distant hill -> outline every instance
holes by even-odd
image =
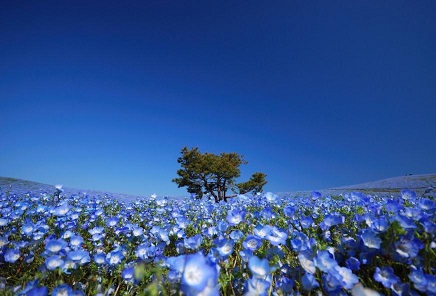
[[[56,191],[55,184],[51,185],[37,182],[19,179],[6,177],[0,177],[0,189],[4,192],[9,191],[16,194],[24,194],[30,192],[45,192],[51,194]],[[95,190],[82,189],[63,187],[63,194],[68,196],[81,193],[85,193],[91,196],[99,196],[109,195],[114,197],[120,200],[134,200],[140,196],[129,195],[127,194],[113,193]]]
[[[322,193],[332,195],[338,194],[344,192],[348,192],[357,191],[368,194],[388,195],[400,193],[402,189],[410,189],[414,191],[419,195],[425,194],[423,193],[433,187],[432,194],[436,194],[436,174],[423,174],[421,175],[410,175],[394,177],[380,180],[363,183],[354,185],[344,186],[322,190]]]
[[[409,175],[403,176],[384,179],[371,182],[368,182],[350,186],[343,186],[334,189],[346,189],[350,188],[357,189],[372,189],[376,188],[389,189],[400,189],[404,188],[417,189],[424,189],[430,187],[436,187],[436,174],[427,174],[423,175]]]
[[[337,195],[341,193],[352,192],[358,191],[367,194],[388,195],[400,193],[402,189],[409,189],[413,190],[419,195],[421,195],[430,188],[434,188],[430,194],[436,194],[436,174],[426,174],[424,175],[409,175],[390,178],[369,182],[359,184],[326,189],[316,190],[320,192],[324,195]],[[37,192],[42,191],[51,194],[55,192],[55,185],[46,184],[20,179],[4,177],[0,177],[0,188],[3,192],[10,191],[17,194],[22,194],[30,192]],[[95,196],[99,195],[104,196],[105,194],[110,195],[118,199],[127,201],[134,200],[140,196],[135,196],[126,194],[103,192],[103,191],[79,189],[64,187],[64,195],[71,195],[85,192],[91,196]],[[312,191],[301,191],[297,192],[282,192],[277,194],[284,194],[292,196],[299,195],[310,195]]]
[[[431,194],[436,194],[436,174],[422,174],[420,175],[412,175],[400,176],[379,180],[358,184],[325,189],[315,190],[320,192],[324,195],[336,195],[349,192],[360,192],[365,194],[382,195],[392,195],[399,194],[404,189],[410,189],[414,191],[419,195],[423,194],[430,188],[434,188],[431,192]],[[300,191],[296,192],[278,193],[281,194],[286,194],[291,196],[300,195],[304,196],[311,195],[311,191]]]

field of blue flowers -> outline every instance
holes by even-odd
[[[382,197],[351,193],[330,197],[314,191],[310,197],[279,196],[271,193],[254,196],[238,196],[225,203],[216,204],[210,201],[183,198],[179,199],[153,196],[130,202],[123,202],[108,196],[92,197],[81,194],[56,197],[47,193],[27,194],[0,193],[0,295],[380,295],[436,295],[436,204],[434,196],[419,197],[412,191],[404,190],[397,196]]]

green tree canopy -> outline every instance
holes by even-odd
[[[253,174],[249,181],[244,183],[236,184],[234,180],[240,176],[240,170],[239,168],[241,164],[247,164],[242,155],[235,153],[222,153],[218,155],[210,153],[201,153],[197,147],[189,149],[185,146],[181,151],[182,156],[177,160],[181,167],[177,172],[179,178],[174,178],[172,181],[179,185],[177,187],[187,187],[187,192],[196,194],[199,198],[205,193],[211,194],[217,203],[221,200],[227,201],[227,190],[238,188],[241,194],[251,191],[261,192],[263,186],[267,183],[265,179],[266,175],[260,172]]]
[[[255,172],[250,178],[247,182],[240,183],[236,185],[239,190],[239,194],[244,194],[248,192],[250,192],[254,194],[262,191],[263,186],[266,185],[267,182],[265,178],[266,178],[266,174],[265,174],[261,172]]]

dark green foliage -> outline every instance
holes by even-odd
[[[267,183],[266,179],[266,174],[265,174],[261,172],[255,172],[250,178],[247,182],[240,183],[236,184],[236,185],[239,190],[239,194],[244,194],[248,192],[250,192],[254,194],[262,191],[263,186]]]
[[[241,186],[245,189],[252,189],[244,192],[252,191],[256,188],[261,188],[266,184],[265,177],[266,175],[262,173],[255,173],[247,183],[235,184],[235,179],[240,176],[240,170],[239,168],[241,164],[247,164],[242,155],[234,152],[230,153],[221,153],[219,156],[211,153],[201,153],[197,147],[189,149],[185,146],[181,151],[182,156],[176,161],[181,164],[181,168],[177,172],[180,178],[174,178],[172,181],[179,185],[177,187],[187,187],[187,192],[195,194],[199,199],[204,194],[211,194],[217,203],[222,200],[227,201],[226,192],[230,189]]]

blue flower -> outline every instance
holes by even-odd
[[[391,289],[394,296],[403,296],[410,295],[410,285],[407,283],[402,283],[399,281],[397,282],[392,284]]]
[[[302,285],[304,290],[309,291],[320,286],[313,274],[309,273],[306,272],[304,276],[302,278]]]
[[[315,274],[316,270],[316,267],[313,261],[313,256],[308,252],[306,251],[302,251],[304,252],[299,253],[298,257],[300,264],[306,272],[311,274]]]
[[[48,294],[48,288],[46,287],[34,287],[25,294],[27,296],[47,296]]]
[[[418,204],[421,209],[427,212],[429,212],[434,213],[434,212],[436,209],[436,202],[428,198],[424,198],[420,200]]]
[[[106,260],[106,255],[102,252],[100,253],[98,253],[94,255],[94,261],[97,265],[101,265],[107,263]]]
[[[352,288],[352,292],[351,290],[353,296],[380,296],[382,295],[372,289],[366,288],[360,283],[358,283]]]
[[[293,239],[291,239],[291,246],[294,251],[299,252],[304,251],[308,249],[309,239],[304,233],[300,232],[296,232]]]
[[[253,256],[253,251],[252,251],[248,249],[244,249],[240,251],[239,250],[239,254],[243,262],[248,263],[249,259]]]
[[[312,191],[312,200],[316,200],[322,197],[322,194],[320,192],[316,191]]]
[[[188,295],[196,295],[205,290],[206,286],[212,286],[216,285],[217,277],[217,272],[216,267],[206,261],[206,257],[200,253],[196,253],[198,254],[186,255],[185,263],[181,280],[182,287],[182,291]],[[211,284],[208,280],[212,280]]]
[[[250,278],[252,279],[248,279],[245,283],[244,296],[267,296],[268,294],[268,290],[270,286],[270,282],[266,280],[258,278]]]
[[[281,276],[276,282],[275,286],[277,290],[281,291],[282,294],[278,294],[281,295],[291,295],[293,290],[294,282],[294,280],[290,278],[285,276]]]
[[[386,288],[391,288],[391,285],[398,282],[400,279],[394,273],[393,269],[390,267],[381,267],[383,268],[376,267],[376,269],[374,275],[374,280],[381,283]]]
[[[4,218],[0,218],[0,227],[8,225],[9,221],[9,219]]]
[[[7,249],[7,250],[4,255],[4,258],[5,262],[11,263],[15,263],[20,257],[21,255],[19,250],[15,249]]]
[[[56,287],[52,290],[52,296],[65,296],[65,295],[69,296],[73,294],[73,290],[69,285],[65,284],[62,284]]]
[[[194,250],[198,249],[201,245],[202,241],[202,236],[199,234],[196,235],[189,238],[185,238],[184,241],[184,247],[188,249]]]
[[[398,201],[392,199],[388,199],[386,202],[386,211],[393,213],[397,213],[402,207],[398,202]]]
[[[315,266],[319,268],[321,270],[325,272],[328,272],[329,270],[333,270],[338,264],[336,260],[334,259],[333,258],[330,252],[324,250],[322,251],[318,251],[317,255],[314,259]]]
[[[138,226],[134,226],[132,232],[132,233],[134,237],[138,237],[143,235],[144,230],[143,228]]]
[[[0,236],[0,250],[1,252],[1,248],[2,248],[8,244],[9,242],[8,238],[5,234],[4,236]]]
[[[347,259],[346,262],[347,267],[351,269],[352,270],[356,271],[360,269],[360,262],[357,258],[353,257],[351,257]]]
[[[238,230],[235,230],[230,233],[230,238],[235,241],[236,241],[240,240],[243,236],[244,235],[242,231]]]
[[[121,250],[116,250],[109,252],[106,256],[106,261],[109,265],[114,266],[115,266],[121,263],[121,262],[124,258],[124,256]]]
[[[256,236],[252,235],[248,235],[242,244],[245,249],[255,252],[262,244],[262,242],[260,238]]]
[[[78,250],[76,251],[72,251],[67,254],[67,258],[71,260],[80,265],[83,265],[91,261],[90,260],[89,252],[84,250]]]
[[[436,295],[436,276],[430,274],[426,274],[427,285],[426,290],[429,294],[434,295]]]
[[[322,230],[326,230],[333,226],[338,224],[342,224],[344,221],[345,217],[341,215],[337,214],[329,214],[325,215],[323,222],[320,223],[320,227]]]
[[[258,225],[253,231],[254,231],[254,234],[260,238],[264,238],[269,234],[271,226],[267,225],[263,226],[262,225]]]
[[[134,276],[134,268],[132,267],[126,267],[122,272],[122,277],[125,281],[126,282],[130,283],[134,283],[135,279]]]
[[[64,264],[64,260],[58,255],[53,255],[49,257],[45,260],[45,262],[46,268],[49,270],[53,270],[57,268],[62,266]]]
[[[217,225],[217,227],[218,231],[223,232],[224,232],[228,229],[229,225],[226,221],[219,221]]]
[[[419,290],[417,291],[425,292],[427,287],[427,279],[421,268],[417,269],[415,267],[409,275],[409,278],[414,284],[415,289]]]
[[[23,290],[22,290],[15,295],[20,296],[25,296],[23,295],[30,296],[44,296],[48,295],[48,291],[47,287],[38,287],[39,280],[32,280],[34,281],[29,281],[26,285]],[[1,286],[0,289],[2,289]]]
[[[289,206],[288,206],[283,209],[284,213],[285,216],[289,218],[293,217],[295,213],[295,207]]]
[[[142,244],[138,246],[136,250],[136,256],[141,259],[143,259],[147,258],[147,247],[149,247],[145,244]]]
[[[399,241],[395,243],[396,251],[401,257],[406,258],[413,258],[417,256],[420,249],[423,249],[424,247],[423,243],[418,239],[416,238],[409,239],[405,237],[402,237]]]
[[[283,231],[276,227],[271,227],[270,230],[269,234],[266,235],[266,239],[273,245],[276,246],[280,245],[284,245],[286,244],[287,234]]]
[[[271,192],[267,192],[265,195],[266,200],[270,202],[275,202],[278,197],[278,195]]]
[[[371,249],[380,249],[381,242],[382,242],[380,238],[370,229],[365,229],[361,235],[362,236],[360,236],[365,246]]]
[[[117,217],[111,217],[109,218],[108,218],[106,222],[106,226],[110,227],[114,227],[118,224],[119,220]]]
[[[220,255],[222,257],[226,257],[232,254],[233,250],[234,242],[233,240],[224,239],[220,241],[219,241],[218,245],[216,249]]]
[[[234,210],[229,211],[227,216],[226,219],[228,222],[230,226],[238,225],[240,223],[245,221],[245,219],[246,211],[237,209],[232,209]]]
[[[401,198],[405,200],[415,199],[416,198],[416,194],[413,190],[405,189],[401,191]]]
[[[61,250],[65,250],[65,249],[68,245],[68,244],[65,240],[61,239],[51,239],[46,242],[45,250],[53,254],[55,254],[61,251]]]
[[[66,201],[59,206],[55,208],[54,207],[53,214],[56,216],[65,216],[69,211],[71,207],[70,207]]]
[[[313,218],[309,216],[304,216],[306,217],[301,218],[300,223],[302,228],[305,229],[306,229],[312,226],[314,222]]]
[[[276,216],[274,212],[271,208],[272,207],[266,207],[261,211],[261,215],[264,219],[269,220],[273,218],[275,218],[275,216]]]
[[[186,255],[179,255],[179,256],[167,258],[166,262],[171,270],[175,271],[178,273],[183,273],[184,268],[186,260]]]
[[[414,220],[399,213],[397,213],[396,217],[395,215],[395,220],[398,221],[403,229],[414,229],[417,227],[414,221]]]
[[[31,234],[34,232],[35,228],[33,223],[25,223],[27,224],[23,224],[23,226],[21,228],[21,233],[27,236],[33,235]]]
[[[249,260],[248,262],[248,266],[253,276],[253,277],[266,279],[265,278],[270,274],[270,269],[268,260],[266,258],[262,259],[261,259],[256,256],[252,256]]]
[[[77,248],[78,248],[83,244],[84,240],[81,236],[77,235],[75,235],[70,237],[70,244],[74,249]]]
[[[336,277],[341,284],[341,286],[345,289],[350,290],[355,284],[359,282],[359,280],[357,276],[353,274],[351,270],[347,268],[343,267],[338,266],[338,265],[334,267],[334,271],[329,271],[333,274],[332,275]]]
[[[375,217],[375,216],[371,218],[370,225],[369,225],[374,231],[379,232],[383,232],[387,229],[388,225],[388,222],[386,217],[385,216],[381,216]]]

